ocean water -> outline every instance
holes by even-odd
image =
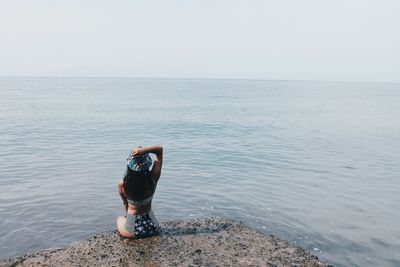
[[[339,266],[400,266],[400,84],[374,83],[227,80],[43,78],[0,78],[0,259],[43,249],[67,246],[99,232],[115,228],[115,218],[123,213],[123,207],[115,186],[124,173],[126,158],[131,148],[138,145],[163,144],[165,153],[164,168],[153,203],[154,212],[160,221],[207,216],[218,216],[238,219],[266,234],[274,234],[300,246],[332,264]]]

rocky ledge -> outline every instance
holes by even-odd
[[[162,230],[159,236],[140,239],[125,239],[120,237],[116,231],[109,231],[94,236],[90,239],[64,249],[48,250],[0,261],[0,266],[250,266],[330,266],[304,250],[274,236],[267,236],[239,222],[230,219],[204,218],[169,222],[161,224]]]

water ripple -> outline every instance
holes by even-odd
[[[162,143],[165,149],[165,164],[154,200],[154,210],[160,221],[210,215],[236,218],[267,234],[276,234],[338,266],[398,266],[400,261],[399,203],[400,143],[399,104],[400,100],[399,85],[390,84],[248,81],[121,79],[10,79],[0,78],[0,237],[0,257],[6,257],[46,248],[65,246],[98,232],[115,228],[115,218],[123,213],[123,207],[116,190],[116,181],[123,176],[126,153],[135,145]]]

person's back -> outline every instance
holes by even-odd
[[[124,179],[118,182],[118,190],[124,204],[126,212],[126,217],[120,216],[117,220],[117,228],[120,234],[125,237],[143,237],[157,234],[159,226],[157,221],[152,211],[151,206],[154,193],[161,174],[163,151],[162,146],[149,146],[147,147],[139,147],[134,149],[129,156],[127,160],[127,170]],[[148,153],[154,153],[156,157],[153,163]],[[151,164],[153,165],[150,171]]]

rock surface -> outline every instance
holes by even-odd
[[[0,266],[250,266],[330,266],[318,260],[318,258],[303,250],[273,236],[267,236],[260,233],[239,222],[228,219],[205,218],[180,221],[174,221],[161,224],[162,230],[159,236],[140,239],[125,239],[120,237],[116,231],[110,231],[96,235],[89,239],[67,248],[54,250],[49,250],[0,261]]]

